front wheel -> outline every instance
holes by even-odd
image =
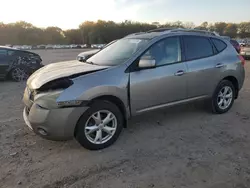
[[[123,118],[121,113],[118,107],[114,104],[108,101],[95,101],[86,112],[82,115],[77,124],[75,135],[76,140],[84,147],[91,150],[97,150],[105,148],[111,145],[116,141],[122,130],[123,126]]]
[[[217,87],[213,95],[212,100],[212,111],[219,114],[226,113],[232,106],[234,102],[235,96],[235,88],[231,81],[226,80],[222,80]]]

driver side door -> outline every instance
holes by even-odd
[[[174,104],[178,102],[187,98],[187,80],[185,74],[187,70],[186,64],[182,62],[182,57],[180,37],[176,37],[169,37],[162,40],[152,45],[142,56],[151,56],[151,58],[155,60],[155,67],[147,68],[138,68],[130,73],[130,95],[131,109],[132,115],[151,110],[156,109]]]

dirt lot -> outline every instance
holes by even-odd
[[[248,60],[246,67],[246,79],[244,87],[230,112],[223,115],[214,115],[210,113],[200,104],[181,106],[139,116],[130,121],[128,128],[124,130],[117,142],[113,146],[101,151],[88,151],[81,147],[75,140],[64,142],[57,142],[45,140],[31,132],[24,123],[22,117],[23,104],[20,100],[26,83],[0,82],[0,98],[1,102],[0,115],[0,187],[44,188],[67,187],[73,188],[80,187],[104,188],[108,187],[121,188],[148,188],[157,187],[168,188],[172,187],[181,188],[187,187],[194,188],[250,188],[250,84],[249,76],[250,72],[250,64]],[[44,58],[45,64],[61,60],[74,59],[80,50],[48,50],[46,51],[36,51]]]

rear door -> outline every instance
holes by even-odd
[[[188,94],[188,98],[200,97],[204,97],[211,94],[217,82],[216,74],[218,73],[216,69],[218,62],[219,64],[218,56],[215,56],[215,50],[212,43],[208,37],[198,36],[183,36],[183,40],[184,48],[185,59],[187,66]]]
[[[0,75],[1,77],[5,76],[9,67],[9,62],[8,58],[7,51],[6,49],[0,49]]]

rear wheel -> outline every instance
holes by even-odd
[[[84,147],[91,150],[97,150],[105,148],[109,146],[115,142],[120,134],[123,127],[123,118],[121,113],[118,107],[114,104],[108,101],[95,101],[85,113],[81,117],[78,122],[76,129],[75,136],[77,141]]]
[[[11,79],[17,82],[19,82],[24,81],[28,79],[29,75],[25,69],[20,67],[17,67],[13,69],[12,70],[10,73]]]
[[[235,88],[231,81],[226,80],[222,80],[217,87],[212,98],[212,111],[215,113],[221,114],[227,112],[232,106],[234,102],[236,91],[235,93]]]

